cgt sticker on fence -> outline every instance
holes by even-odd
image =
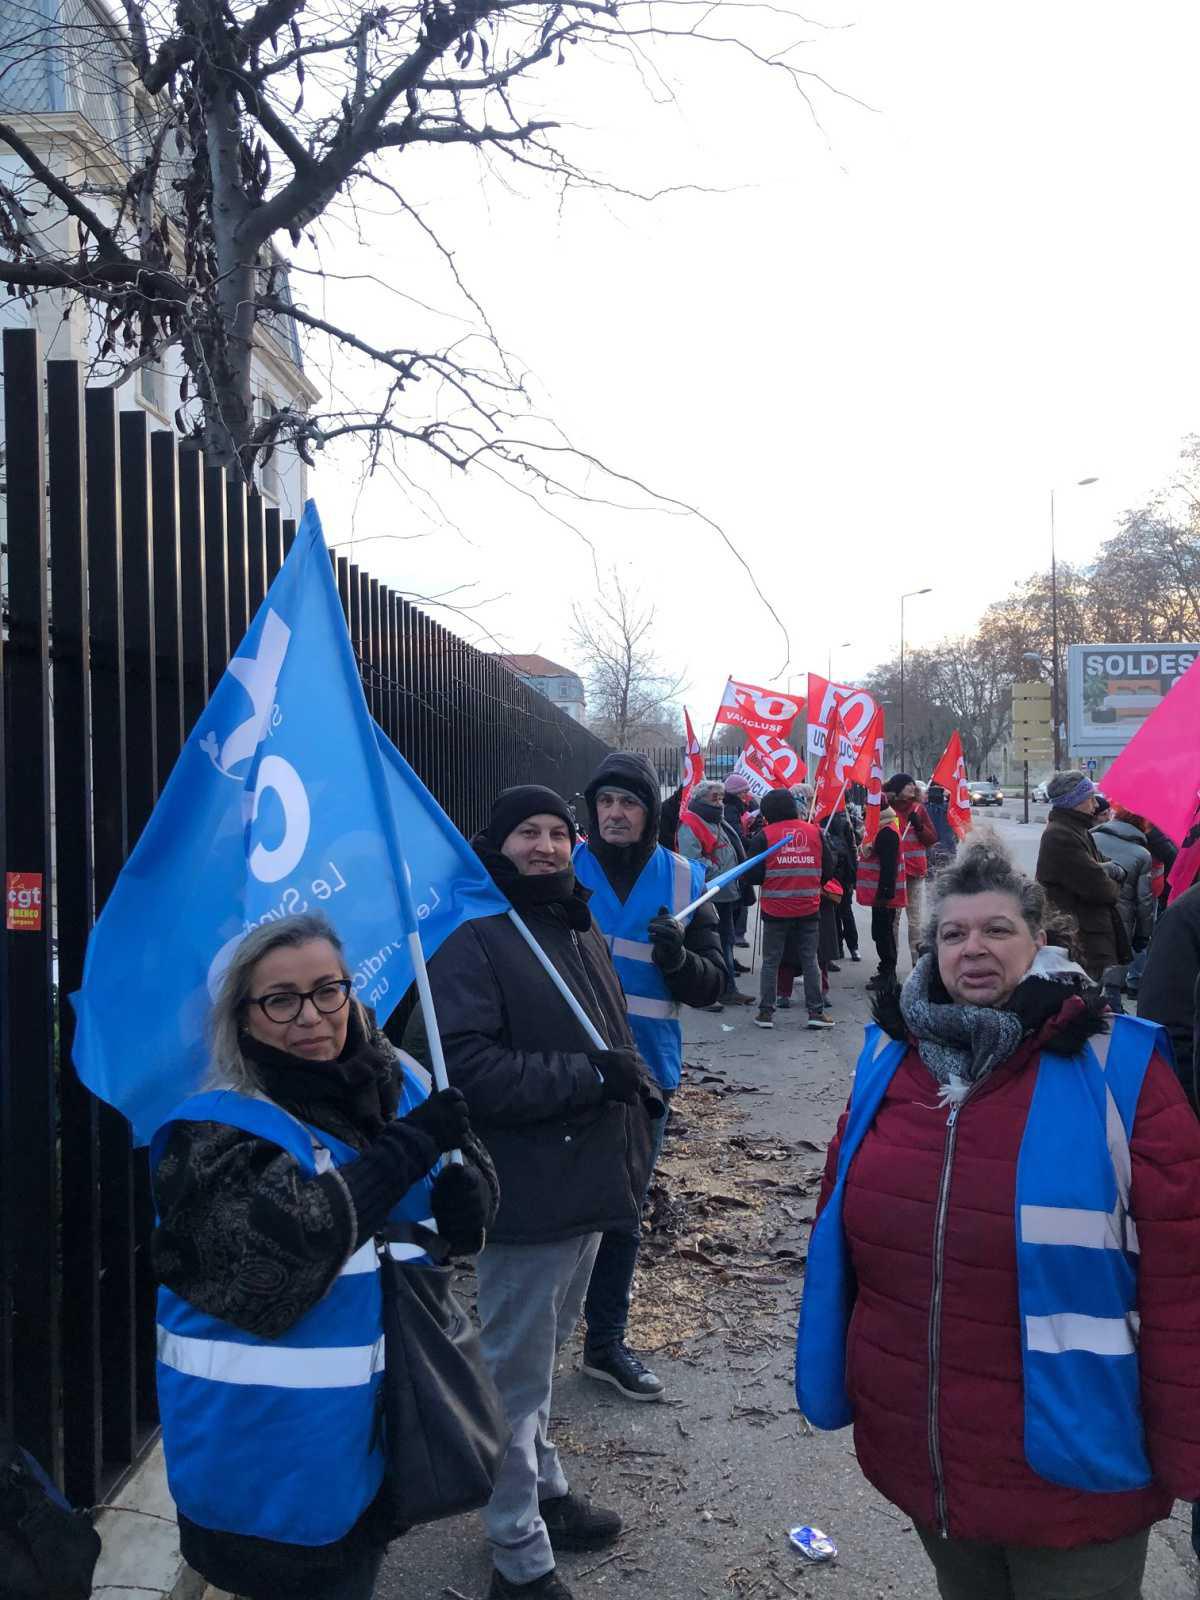
[[[6,931],[42,931],[42,913],[43,874],[27,872],[7,872],[6,877]]]

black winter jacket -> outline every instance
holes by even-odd
[[[429,963],[429,977],[450,1080],[467,1098],[474,1131],[492,1155],[502,1199],[488,1238],[495,1243],[541,1244],[599,1231],[635,1229],[650,1168],[651,1122],[646,1106],[657,1103],[658,1092],[647,1072],[643,1102],[631,1106],[604,1100],[600,1074],[587,1053],[595,1048],[507,916],[495,916],[467,922],[448,938]],[[635,1051],[621,988],[606,943],[586,909],[587,891],[578,886],[570,913],[557,904],[525,908],[523,919],[611,1048]],[[420,1006],[407,1025],[404,1044],[419,1060],[429,1061]]]
[[[1193,1054],[1200,978],[1200,884],[1184,892],[1159,918],[1150,945],[1148,959],[1138,989],[1138,1016],[1159,1024],[1169,1033],[1174,1047],[1176,1072],[1195,1109],[1200,1113],[1200,1096],[1196,1084],[1200,1063]]]

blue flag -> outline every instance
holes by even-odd
[[[210,1003],[236,945],[255,924],[306,911],[324,912],[343,939],[358,997],[384,1021],[414,978],[408,935],[415,929],[427,957],[464,921],[510,909],[476,855],[371,717],[365,701],[316,508],[309,501],[294,546],[194,729],[89,939],[81,991],[72,997],[78,1019],[73,1059],[84,1084],[131,1120],[137,1142],[146,1142],[171,1109],[197,1085],[207,1064],[205,1025]]]

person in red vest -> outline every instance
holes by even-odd
[[[908,943],[912,965],[917,963],[924,918],[924,888],[928,870],[928,851],[939,843],[932,819],[919,799],[916,781],[909,774],[899,773],[887,781],[884,792],[890,796],[899,823],[901,851],[905,869],[907,925]]]
[[[788,790],[774,790],[764,796],[762,803],[763,826],[749,839],[748,855],[761,854],[790,835],[792,839],[746,874],[761,886],[760,913],[763,919],[763,944],[760,977],[760,1008],[754,1020],[757,1026],[771,1029],[776,1006],[778,969],[791,942],[803,976],[809,1028],[828,1028],[835,1025],[824,1009],[818,955],[821,884],[832,875],[835,862],[818,825],[801,820],[796,797]]]

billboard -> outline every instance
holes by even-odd
[[[1088,644],[1067,647],[1067,749],[1072,756],[1109,756],[1119,754],[1181,676],[1187,672],[1200,654],[1200,643],[1173,644]]]

